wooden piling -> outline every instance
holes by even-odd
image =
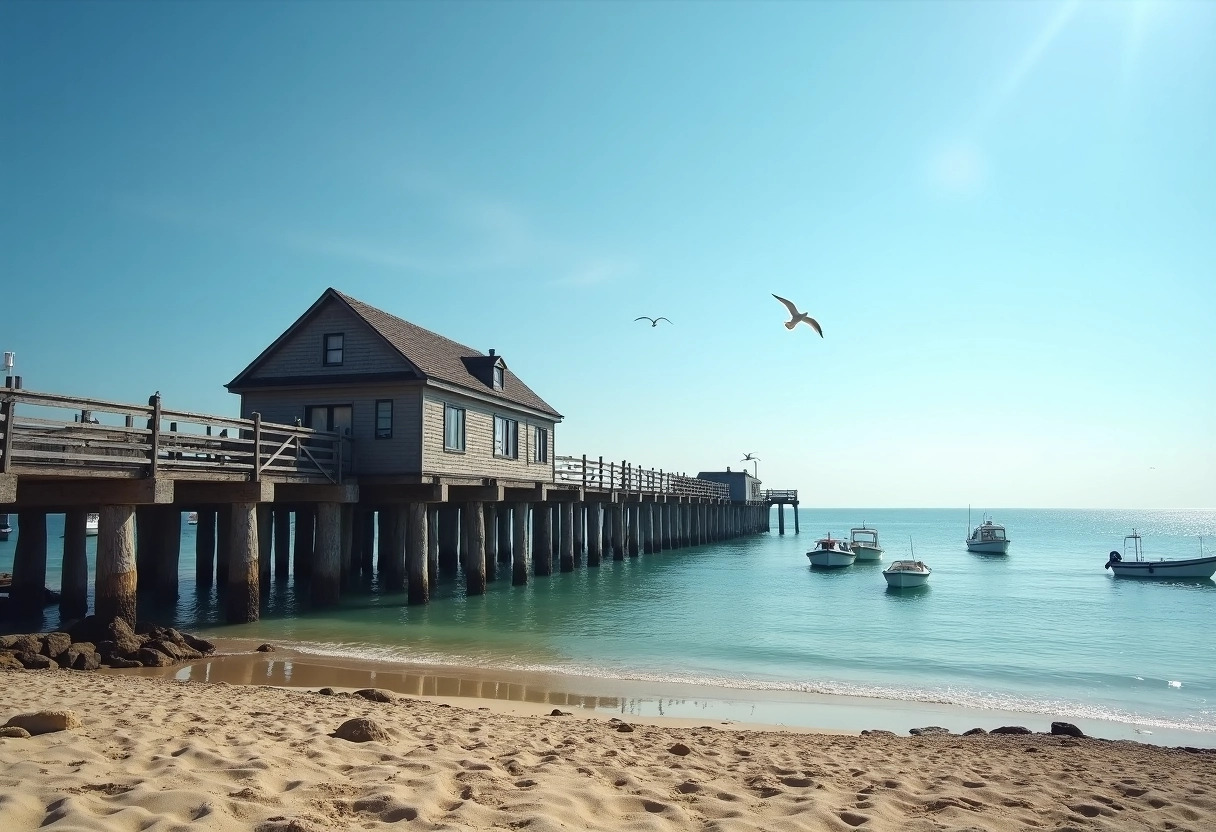
[[[778,529],[778,534],[782,536],[785,534],[785,504],[779,502],[777,505]]]
[[[512,552],[513,544],[511,524],[513,512],[512,504],[502,503],[497,506],[496,516],[497,524],[496,534],[497,542],[497,560],[499,564],[508,565],[512,562]]]
[[[216,510],[206,509],[197,511],[195,554],[196,565],[195,567],[196,585],[200,587],[211,587],[215,580],[216,540]]]
[[[313,571],[313,562],[315,555],[315,527],[316,521],[315,510],[308,508],[298,508],[295,512],[294,560],[293,567],[294,576],[297,581],[309,579]]]
[[[273,509],[271,503],[259,503],[256,509],[256,516],[258,540],[259,570],[259,587],[261,591],[268,592],[272,575],[273,545]]]
[[[369,509],[362,512],[361,527],[362,525],[361,547],[359,555],[360,559],[360,576],[363,581],[369,581],[373,578],[374,572],[376,541],[376,511]]]
[[[99,525],[95,587],[95,615],[104,622],[120,617],[133,628],[136,622],[136,595],[137,583],[135,545],[135,510],[133,506],[102,506],[99,511]]]
[[[10,602],[17,613],[32,615],[41,613],[46,601],[47,544],[46,513],[42,511],[26,510],[18,512],[18,532],[14,555]]]
[[[629,557],[638,557],[640,553],[641,504],[637,502],[631,502],[627,504],[628,515],[627,546],[627,553]]]
[[[61,592],[59,608],[61,617],[66,619],[82,617],[87,613],[88,581],[88,571],[86,537],[87,512],[83,509],[73,509],[65,513],[64,529]]]
[[[427,504],[426,509],[427,536],[428,588],[428,594],[436,588],[439,571],[439,506],[434,504]]]
[[[273,509],[274,517],[273,546],[274,550],[274,578],[280,581],[287,580],[290,569],[291,543],[291,510],[284,506],[277,506]],[[203,526],[203,512],[199,511],[199,529]],[[215,516],[212,512],[212,524]]]
[[[587,546],[587,566],[600,566],[602,561],[602,544],[603,538],[602,533],[604,506],[602,502],[597,501],[588,504],[587,530],[586,534]]]
[[[310,599],[314,607],[328,607],[337,604],[340,595],[341,579],[341,505],[335,502],[323,502],[316,505],[315,516],[316,528],[310,587]]]
[[[238,503],[227,507],[230,518],[229,545],[230,559],[225,606],[227,623],[233,624],[257,621],[260,615],[259,569],[256,512],[257,503]]]
[[[625,556],[625,517],[624,504],[620,502],[615,502],[611,505],[612,523],[612,553],[614,561],[623,561]]]
[[[574,562],[576,568],[582,565],[585,550],[586,538],[586,503],[576,501],[573,505],[573,536]]]
[[[533,565],[536,576],[550,576],[553,571],[552,544],[552,515],[549,504],[544,502],[533,503]]]
[[[512,548],[512,584],[518,586],[528,583],[529,565],[528,528],[528,504],[524,502],[512,503],[512,529],[513,533]]]
[[[496,580],[497,576],[498,548],[498,539],[497,508],[495,503],[491,502],[482,503],[483,519],[485,533],[484,568],[487,582],[492,582]]]
[[[799,522],[798,509],[799,505],[796,501],[792,504],[793,512],[794,525],[795,535],[799,534]]]
[[[156,551],[158,543],[158,505],[141,505],[136,510],[136,552],[138,589],[151,595],[157,571],[157,560]]]
[[[155,519],[155,530],[156,536],[154,548],[155,573],[154,582],[154,597],[158,605],[173,606],[178,598],[181,537],[181,511],[175,505],[156,506]]]
[[[382,591],[391,592],[403,592],[406,587],[406,543],[408,532],[408,510],[405,504],[394,504],[380,508],[380,533],[378,555],[378,575]]]
[[[231,556],[232,529],[232,508],[230,504],[221,504],[217,509],[216,556],[216,584],[219,592],[226,592],[229,580]]]
[[[427,507],[425,503],[415,502],[409,504],[407,521],[408,531],[406,554],[406,566],[408,573],[407,587],[409,604],[428,604],[430,596],[430,580],[428,574],[428,532]]]
[[[561,519],[560,528],[561,539],[560,544],[559,566],[561,572],[572,572],[574,568],[574,504],[570,502],[562,502],[560,506]]]
[[[460,552],[459,543],[461,535],[460,528],[460,514],[458,505],[445,504],[440,508],[439,517],[439,566],[441,575],[454,576],[458,573],[459,554]]]
[[[473,502],[463,505],[464,524],[468,545],[463,564],[466,580],[466,594],[471,595],[480,595],[486,592],[485,520],[482,504]]]

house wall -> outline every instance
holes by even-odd
[[[731,502],[743,502],[758,499],[758,489],[761,481],[744,472],[727,471],[729,472],[701,472],[697,474],[697,478],[728,485]]]
[[[252,418],[252,412],[260,412],[264,421],[293,425],[297,418],[304,420],[307,406],[320,405],[352,405],[352,475],[418,474],[421,470],[422,426],[422,389],[420,383],[408,388],[397,384],[373,386],[368,385],[299,389],[270,388],[242,394],[241,414],[243,418]],[[390,398],[393,402],[393,436],[389,439],[375,439],[375,401]]]
[[[319,309],[314,317],[304,323],[256,368],[250,379],[303,375],[340,375],[360,373],[401,371],[409,368],[408,362],[364,322],[340,304],[330,302]],[[326,366],[323,361],[323,346],[324,334],[342,333],[344,337],[343,364],[334,366]]]
[[[546,482],[554,482],[555,421],[528,416],[469,397],[427,389],[423,396],[423,434],[422,439],[423,469],[426,473]],[[519,425],[519,455],[517,459],[506,459],[493,456],[493,415],[500,415],[517,421]],[[449,403],[465,409],[466,448],[463,453],[444,450],[444,408]],[[533,426],[548,429],[548,455],[545,463],[531,462],[535,445]]]

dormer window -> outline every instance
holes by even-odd
[[[493,369],[493,389],[501,391],[504,386],[504,377],[505,373],[504,368],[501,364],[496,364]]]
[[[337,333],[323,335],[323,362],[324,366],[339,366],[343,364],[344,342],[344,333]]]

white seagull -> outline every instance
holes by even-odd
[[[795,305],[789,300],[773,294],[773,297],[782,303],[788,310],[792,320],[785,322],[784,326],[789,330],[794,330],[798,323],[803,322],[812,327],[823,338],[823,332],[819,323],[814,319],[797,309]]]
[[[669,324],[672,323],[670,320],[665,317],[652,318],[647,316],[642,316],[635,318],[635,322],[637,321],[646,320],[651,322],[652,327],[657,327],[658,321],[667,321]]]

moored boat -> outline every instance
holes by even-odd
[[[974,528],[966,542],[967,549],[972,552],[992,554],[1006,554],[1010,543],[1006,535],[1006,531],[1004,526],[993,522],[989,516],[982,523]]]
[[[826,537],[817,541],[814,548],[806,554],[812,566],[822,568],[837,568],[851,566],[857,557],[850,547],[848,541],[832,538],[830,534]]]
[[[895,560],[882,573],[889,587],[898,588],[918,587],[926,584],[932,570],[924,562],[917,560]]]
[[[1133,529],[1133,533],[1124,537],[1124,549],[1127,559],[1117,551],[1111,551],[1104,567],[1111,570],[1116,577],[1160,578],[1210,579],[1216,572],[1216,556],[1203,557],[1202,539],[1200,545],[1200,557],[1187,559],[1171,559],[1145,560],[1143,556],[1141,536]]]
[[[864,525],[850,530],[850,548],[856,556],[857,561],[878,561],[882,560],[883,550],[879,543],[877,530],[870,529]]]

